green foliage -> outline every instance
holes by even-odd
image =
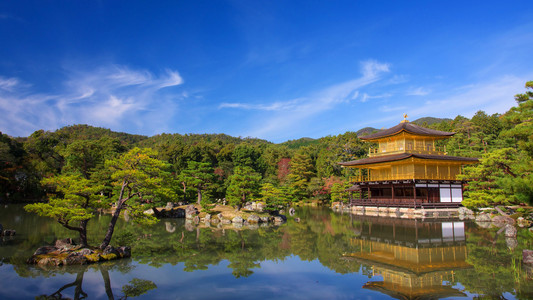
[[[261,151],[257,148],[251,145],[242,144],[237,146],[233,152],[232,159],[235,167],[249,167],[258,173],[262,174],[266,171],[266,166],[261,155]]]
[[[512,148],[503,148],[485,154],[480,160],[479,164],[468,166],[464,168],[463,174],[459,175],[457,179],[464,180],[469,182],[465,189],[465,196],[464,205],[470,207],[479,207],[525,202],[530,202],[533,196],[532,179],[531,173],[528,174],[523,172],[522,168],[531,169],[531,162],[524,159],[523,154]]]
[[[149,280],[140,279],[136,278],[133,278],[130,282],[122,287],[122,291],[124,295],[124,298],[131,297],[136,297],[144,294],[150,290],[157,288],[157,287],[155,283]]]
[[[283,143],[281,145],[285,146],[290,149],[300,149],[298,148],[309,146],[316,145],[320,142],[318,140],[306,137],[294,140],[290,140]]]
[[[50,196],[48,202],[31,204],[25,206],[25,210],[44,216],[53,218],[65,228],[79,232],[80,237],[80,241],[83,245],[87,245],[87,221],[94,217],[95,210],[105,206],[104,198],[98,194],[102,189],[102,187],[89,180],[84,178],[78,174],[73,175],[59,175],[43,179],[43,184],[49,186],[54,189],[56,194]]]
[[[329,136],[320,139],[321,143],[321,149],[317,158],[316,165],[317,175],[319,178],[323,178],[333,176],[347,176],[352,175],[353,169],[349,168],[343,168],[338,164],[339,162],[355,160],[363,157],[366,155],[369,144],[361,141],[354,132],[348,132],[335,136]]]
[[[347,196],[348,194],[345,190],[350,187],[350,183],[348,182],[335,182],[331,187],[331,201],[334,202],[347,202],[348,198]]]
[[[213,169],[210,163],[205,163],[193,161],[189,161],[187,169],[183,170],[179,177],[179,181],[180,180],[184,186],[189,186],[194,188],[197,192],[197,204],[201,204],[202,200],[202,191],[208,189],[213,182],[215,178]]]
[[[274,212],[284,207],[288,204],[292,202],[293,199],[290,192],[287,187],[281,187],[279,188],[270,183],[265,183],[261,185],[261,199],[265,204],[266,210]]]
[[[156,159],[157,153],[149,148],[134,148],[117,158],[106,161],[106,167],[111,170],[111,179],[115,187],[114,198],[117,202],[123,202],[127,201],[145,205],[138,209],[146,209],[162,205],[169,201],[177,198],[174,188],[177,184],[169,171],[169,165],[161,160]],[[128,206],[134,209],[133,203]]]
[[[177,184],[169,171],[170,167],[169,164],[157,159],[157,153],[149,148],[140,149],[136,147],[116,158],[106,161],[105,166],[110,169],[112,183],[115,187],[113,198],[116,200],[114,213],[105,237],[99,248],[105,248],[111,240],[116,222],[122,210],[126,207],[126,202],[128,207],[128,213],[133,219],[133,221],[151,224],[157,221],[152,217],[144,214],[144,210],[162,206],[169,200],[176,199],[176,194],[174,188]]]
[[[235,205],[240,209],[250,198],[252,196],[256,194],[258,190],[261,178],[261,174],[256,173],[251,167],[246,166],[242,167],[235,167],[234,174],[228,178],[230,183],[227,190],[226,197],[230,205]]]
[[[106,137],[103,137],[97,140],[76,140],[70,143],[63,148],[59,152],[66,162],[62,170],[64,172],[79,172],[86,178],[90,178],[91,174],[98,168],[102,169],[105,160],[113,157],[120,153],[124,152],[125,148],[120,144],[119,140]]]
[[[310,156],[299,150],[294,156],[291,161],[290,166],[290,172],[287,177],[290,187],[294,192],[295,197],[300,200],[309,196],[308,189],[308,185],[310,180],[314,174],[314,167]]]

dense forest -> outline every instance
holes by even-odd
[[[25,201],[30,202],[42,201],[55,195],[64,198],[79,196],[82,189],[84,199],[98,202],[104,199],[135,198],[137,204],[156,206],[167,202],[210,203],[225,200],[238,207],[251,200],[261,200],[274,206],[299,201],[338,201],[344,198],[343,190],[349,186],[348,179],[354,170],[341,167],[338,162],[364,158],[372,145],[359,140],[357,131],[316,139],[306,138],[275,144],[260,139],[232,137],[224,134],[162,134],[150,137],[114,132],[110,130],[86,125],[72,125],[52,132],[39,129],[28,137],[16,138],[0,133],[0,201],[9,202]],[[479,164],[464,167],[461,179],[468,181],[464,204],[470,208],[502,204],[533,203],[533,81],[526,82],[526,92],[514,96],[518,104],[505,113],[489,115],[479,110],[471,119],[460,115],[453,119],[424,118],[415,121],[418,125],[439,130],[456,132],[453,138],[441,142],[449,155],[481,158]],[[373,133],[374,128],[366,128],[358,134]]]

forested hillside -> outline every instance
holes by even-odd
[[[14,138],[0,134],[0,201],[33,201],[45,199],[45,194],[50,191],[43,184],[43,179],[62,175],[75,174],[102,186],[102,192],[109,196],[116,195],[116,188],[111,182],[108,162],[121,157],[136,147],[152,149],[151,156],[163,162],[165,170],[172,178],[173,200],[161,195],[157,196],[158,201],[211,202],[224,198],[236,205],[252,199],[281,204],[294,201],[320,200],[325,201],[336,200],[347,186],[352,170],[339,167],[338,162],[358,159],[366,156],[370,145],[361,141],[356,135],[373,132],[373,128],[315,139],[304,138],[279,144],[274,144],[261,139],[232,137],[224,134],[162,134],[151,137],[114,132],[108,129],[93,127],[86,125],[73,125],[51,132],[40,130],[25,138]],[[416,121],[420,125],[440,130],[456,132],[455,137],[441,142],[446,148],[449,155],[480,157],[480,164],[465,167],[461,178],[470,182],[467,187],[465,204],[469,206],[484,206],[499,203],[533,203],[533,125],[533,82],[527,82],[525,94],[516,95],[517,106],[502,114],[488,115],[480,110],[471,119],[458,115],[454,120],[446,119],[424,118]]]

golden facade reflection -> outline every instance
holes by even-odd
[[[360,224],[354,231],[358,236],[350,240],[354,251],[344,255],[346,259],[352,259],[361,264],[368,266],[372,271],[371,275],[383,279],[369,281],[362,287],[377,291],[399,299],[441,298],[448,297],[465,297],[465,294],[453,286],[454,278],[454,270],[472,267],[467,262],[467,249],[466,244],[464,222],[451,221],[439,222],[434,221],[430,222],[411,220],[396,220],[374,217],[365,217]]]

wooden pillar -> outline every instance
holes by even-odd
[[[414,180],[413,181],[413,201],[414,199],[415,209],[416,207],[416,184]]]
[[[392,203],[394,203],[394,183],[391,183],[391,187],[392,195],[391,194]]]
[[[426,198],[427,201],[425,202],[430,203],[429,188],[427,182],[426,185],[427,199]]]

